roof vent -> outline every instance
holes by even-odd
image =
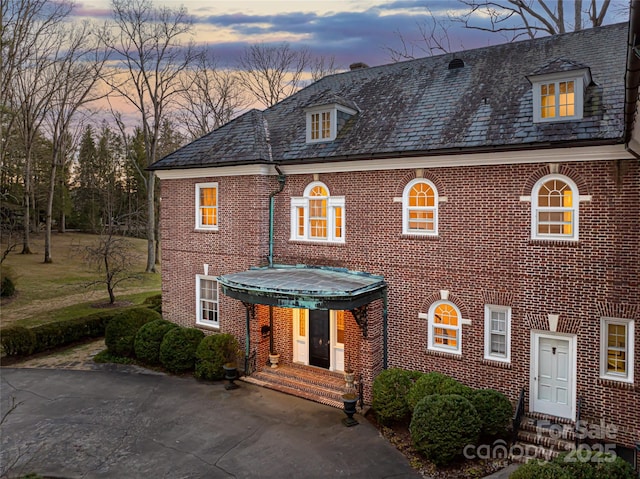
[[[355,62],[357,63],[352,63],[349,67],[353,72],[353,70],[364,69],[368,68],[370,67],[366,64],[362,62]]]
[[[454,69],[463,68],[464,67],[464,63],[463,59],[455,58],[449,62],[448,69],[450,70]]]

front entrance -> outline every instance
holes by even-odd
[[[531,388],[530,407],[531,411],[572,419],[575,419],[576,390],[575,379],[576,375],[575,346],[576,337],[538,332],[532,332]]]
[[[345,366],[344,347],[344,311],[293,309],[293,361],[300,364],[316,366],[334,371],[343,371]]]
[[[329,310],[309,310],[309,361],[310,365],[316,366],[328,369],[330,366],[330,352],[329,329]]]

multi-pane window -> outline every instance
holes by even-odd
[[[492,305],[485,305],[485,358],[488,359],[507,362],[510,360],[510,333],[511,311],[509,307]]]
[[[543,119],[559,117],[571,117],[575,116],[575,81],[558,81],[560,82],[545,83],[540,85],[540,115]]]
[[[218,229],[218,188],[217,183],[196,184],[196,229]]]
[[[329,111],[310,113],[310,139],[313,141],[331,139],[331,112]]]
[[[539,180],[533,188],[532,197],[532,238],[539,239],[564,239],[573,240],[578,238],[578,194],[576,185],[568,178],[558,175],[552,175]]]
[[[437,235],[437,211],[438,197],[435,185],[429,181],[421,179],[417,179],[410,182],[405,188],[403,194],[403,234]]]
[[[461,317],[458,308],[453,304],[447,301],[440,301],[435,303],[430,307],[428,317],[429,328],[428,337],[428,349],[437,350],[461,354]]]
[[[634,348],[633,344],[634,332],[633,334],[634,322],[631,320],[608,318],[602,318],[601,323],[601,376],[612,379],[629,382],[633,382],[633,368],[634,364],[633,359]]]
[[[303,197],[294,197],[291,201],[291,239],[300,240],[337,242],[345,242],[345,197],[332,197],[326,185],[320,182],[313,182],[305,189]]]
[[[339,344],[344,344],[345,328],[344,311],[336,311],[336,342]]]
[[[196,283],[197,301],[197,315],[196,324],[206,326],[219,327],[218,288],[218,283],[215,278],[201,275],[198,275]]]

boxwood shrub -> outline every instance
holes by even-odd
[[[175,373],[180,373],[195,369],[195,354],[198,346],[204,337],[204,333],[200,329],[178,327],[167,332],[164,337],[161,344],[159,358],[162,365],[169,371]]]
[[[422,375],[412,386],[408,393],[406,398],[409,409],[412,411],[420,400],[429,395],[438,394],[457,394],[468,398],[472,395],[473,391],[470,387],[464,385],[451,377],[441,373],[433,371]]]
[[[198,379],[209,380],[218,380],[224,378],[224,374],[223,365],[228,359],[238,348],[238,342],[234,336],[230,334],[216,334],[205,337],[200,343],[196,351],[195,373],[194,374]]]
[[[157,294],[157,295],[150,296],[146,298],[143,302],[143,304],[151,309],[152,309],[161,314],[162,314],[162,298],[161,294]]]
[[[414,447],[428,459],[438,466],[448,464],[461,455],[465,446],[471,444],[477,444],[481,427],[481,421],[475,408],[469,400],[462,396],[454,394],[436,394],[426,396],[418,402],[414,410],[409,429]]]
[[[0,343],[4,351],[7,356],[23,356],[31,354],[34,352],[36,344],[35,334],[28,328],[20,326],[11,326],[0,331]]]
[[[550,461],[530,461],[516,469],[509,477],[513,479],[616,479],[637,479],[637,475],[630,464],[619,457],[588,450],[580,450],[576,453],[562,453]]]
[[[161,319],[160,314],[146,307],[140,307],[123,311],[114,316],[105,329],[105,343],[110,353],[117,356],[124,356],[126,357],[134,355],[134,345],[135,337],[138,331],[144,324],[157,319]]]
[[[509,399],[503,394],[498,391],[491,389],[481,389],[479,390],[473,390],[472,394],[468,397],[478,412],[482,422],[482,426],[481,435],[488,437],[504,437],[511,422],[513,415],[513,407]]]
[[[390,368],[381,372],[375,379],[372,387],[373,395],[372,405],[379,423],[386,424],[396,421],[401,421],[409,418],[411,411],[407,403],[406,397],[408,392],[416,381],[422,376],[421,372],[405,370],[397,368]]]
[[[151,365],[156,365],[160,363],[159,356],[160,346],[165,335],[170,330],[179,327],[176,324],[163,319],[156,319],[145,324],[140,328],[136,334],[134,342],[134,349],[136,358],[145,363]]]
[[[0,297],[12,297],[15,293],[15,285],[12,279],[8,275],[4,275],[0,281]]]

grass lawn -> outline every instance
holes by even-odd
[[[2,275],[9,274],[14,281],[17,293],[11,298],[3,300],[0,312],[0,326],[5,327],[11,324],[30,326],[84,315],[97,310],[95,306],[104,306],[108,301],[108,292],[104,284],[85,287],[85,283],[101,278],[101,274],[87,264],[83,256],[83,248],[97,240],[97,235],[70,232],[62,234],[52,233],[52,255],[53,263],[44,264],[44,234],[31,234],[31,248],[34,254],[30,255],[21,255],[21,244],[2,263]],[[147,241],[142,239],[130,239],[136,254],[135,266],[132,272],[140,274],[141,280],[129,280],[118,285],[114,290],[117,302],[139,304],[148,296],[160,293],[161,287],[161,278],[159,273],[145,273]]]

